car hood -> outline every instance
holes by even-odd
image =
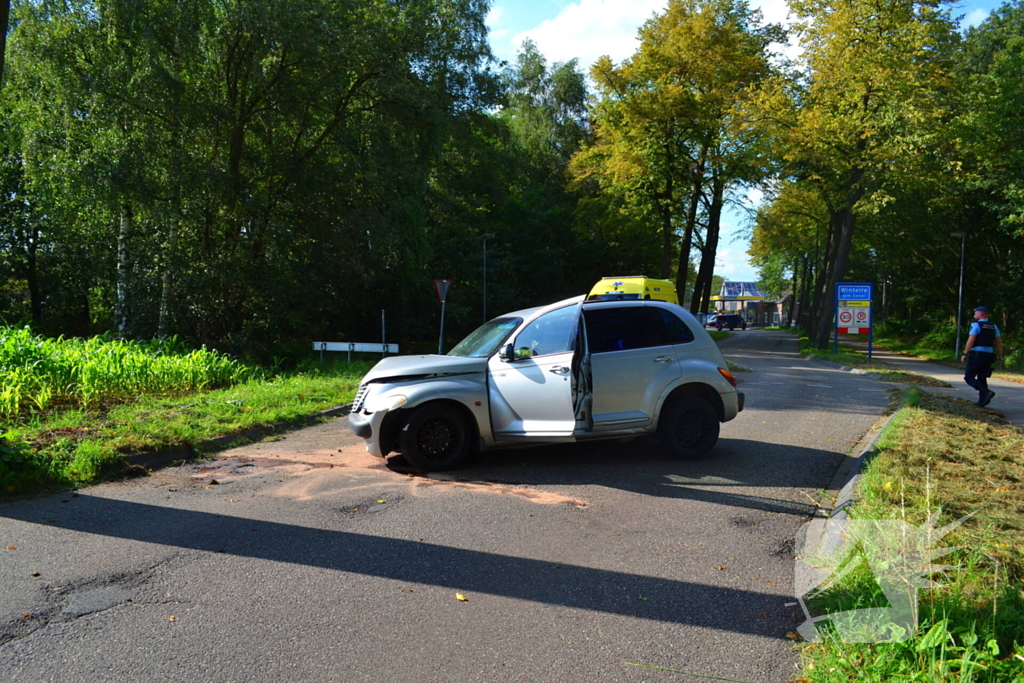
[[[432,375],[461,374],[486,371],[488,359],[484,358],[457,357],[441,355],[420,355],[418,356],[394,356],[386,358],[377,363],[364,378],[363,382],[382,381],[390,379],[413,379],[417,377]]]

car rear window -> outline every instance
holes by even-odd
[[[667,345],[662,326],[649,307],[643,306],[619,307],[612,306],[585,310],[585,317],[590,353],[600,353]]]
[[[669,344],[684,344],[694,341],[694,335],[692,331],[683,320],[668,310],[659,307],[650,309],[661,321],[664,326]]]

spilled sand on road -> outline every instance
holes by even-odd
[[[303,448],[297,439],[287,444],[282,441],[268,441],[232,449],[211,460],[194,464],[192,478],[197,486],[226,483],[271,473],[281,481],[268,491],[268,495],[299,501],[307,501],[343,492],[350,493],[364,488],[376,490],[383,485],[403,487],[405,495],[418,496],[434,490],[460,489],[502,495],[513,495],[541,505],[566,504],[584,508],[587,504],[579,499],[554,492],[492,479],[481,480],[450,472],[423,475],[392,470],[385,461],[366,452],[361,440],[355,444],[347,444],[340,448]]]

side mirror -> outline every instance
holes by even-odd
[[[506,344],[501,347],[499,354],[499,358],[503,361],[507,362],[511,362],[515,360],[515,356],[514,349],[512,344]]]

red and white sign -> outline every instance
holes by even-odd
[[[453,281],[450,279],[435,279],[434,282],[437,295],[439,302],[443,304],[451,287]]]

